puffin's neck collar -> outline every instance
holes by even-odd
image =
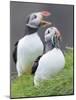
[[[38,28],[34,29],[35,28],[31,28],[26,26],[25,30],[25,34],[28,35],[30,35],[38,31]]]

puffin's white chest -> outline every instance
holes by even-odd
[[[28,72],[28,71],[32,66],[33,63],[38,56],[42,55],[43,51],[43,45],[42,41],[41,41],[39,36],[35,33],[36,34],[28,35],[26,36],[19,41],[17,52],[17,59],[21,66],[20,66],[23,72],[29,73]]]
[[[34,80],[35,84],[35,85],[39,84],[39,81],[42,80],[46,80],[50,78],[55,74],[61,70],[63,68],[64,68],[65,61],[64,56],[61,50],[59,49],[54,48],[54,49],[48,52],[42,56],[39,62],[39,65],[35,74]]]
[[[39,36],[35,33],[36,34],[28,35],[26,36],[19,41],[19,42],[18,46],[21,50],[22,48],[25,53],[27,49],[29,53],[32,52],[32,53],[36,50],[42,50],[43,48],[43,46],[42,41],[41,41]]]

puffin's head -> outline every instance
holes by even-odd
[[[45,35],[45,42],[49,42],[47,41],[51,40],[52,48],[56,47],[59,48],[60,46],[59,45],[61,38],[61,34],[59,30],[55,27],[51,27],[47,29],[46,28]]]
[[[39,28],[39,26],[43,26],[44,27],[51,24],[51,22],[48,22],[44,20],[44,17],[46,17],[50,15],[51,14],[47,11],[41,11],[43,12],[38,12],[30,14],[27,21],[26,25],[31,28],[35,28],[33,29]]]

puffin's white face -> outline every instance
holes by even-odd
[[[57,45],[58,48],[59,46],[58,47],[61,35],[59,31],[56,27],[51,27],[47,29],[46,28],[45,35],[45,42],[48,42],[50,39],[53,46]]]
[[[29,18],[28,26],[29,24],[31,28],[32,27],[37,28],[35,27],[39,26],[40,22],[42,18],[41,14],[39,13],[34,13],[30,15],[30,20]]]
[[[29,20],[27,24],[26,25],[32,28],[37,28],[41,25],[48,24],[46,25],[50,24],[52,24],[48,22],[43,20],[44,15],[45,16],[49,16],[50,14],[50,13],[46,11],[46,14],[45,11],[42,12],[33,13],[29,16]]]
[[[51,39],[53,37],[57,34],[55,34],[55,30],[54,27],[51,27],[47,29],[46,28],[45,35],[51,34],[49,35]]]

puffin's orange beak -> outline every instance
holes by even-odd
[[[46,16],[50,16],[52,14],[50,12],[46,11],[42,11],[42,13],[41,11],[42,15],[46,17]]]
[[[51,13],[47,11],[42,11],[41,14],[43,16],[41,20],[41,26],[44,27],[49,26],[47,25],[52,25],[52,23],[44,20],[43,21],[43,17],[46,17],[51,15]]]

